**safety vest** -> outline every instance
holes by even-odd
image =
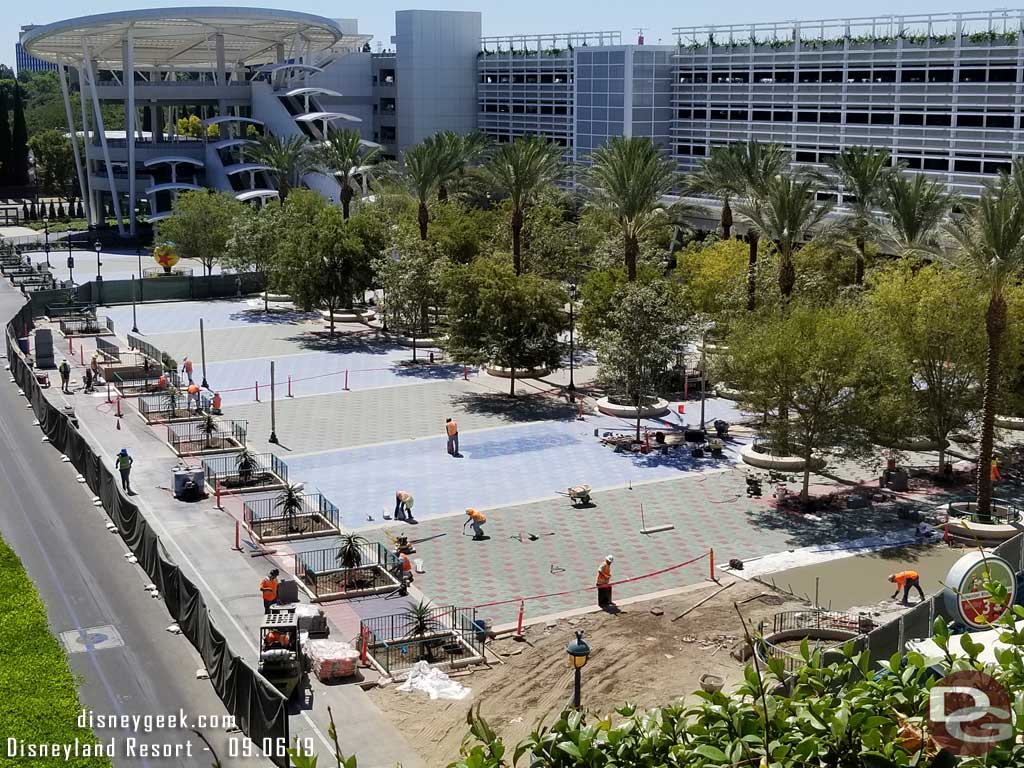
[[[402,570],[404,573],[412,571],[412,564],[410,559],[407,554],[403,553],[398,556],[401,561]]]
[[[59,371],[62,375],[66,375],[70,374],[71,369],[69,364],[63,361],[59,367]]]
[[[184,368],[185,372],[191,374],[193,371],[193,364],[191,360],[186,360],[184,364]]]
[[[212,401],[212,408],[216,410],[220,410],[221,406],[222,399],[219,394],[215,394]]]
[[[278,645],[282,647],[287,647],[289,644],[289,638],[287,634],[270,631],[265,638],[265,645],[269,647],[274,645]]]
[[[187,390],[190,395],[194,395],[198,394],[200,390],[198,386],[194,384],[190,384]]]
[[[276,579],[265,578],[261,581],[260,588],[264,601],[271,601],[276,600],[277,597],[278,583]]]
[[[474,509],[468,509],[466,514],[474,521],[480,523],[485,523],[487,519],[485,515],[479,512]]]
[[[602,586],[611,582],[611,568],[610,563],[604,562],[597,572],[597,586]]]
[[[898,587],[903,587],[908,580],[919,580],[919,574],[915,571],[905,571],[894,575],[894,580]]]
[[[164,389],[168,387],[168,380],[166,376],[162,375],[158,378],[157,387],[161,389]]]
[[[131,456],[124,454],[119,454],[116,459],[116,465],[117,469],[122,470],[130,469],[132,462]]]
[[[452,422],[447,422],[446,427],[447,434],[450,438],[456,435],[458,431],[457,423],[454,421],[450,421]]]

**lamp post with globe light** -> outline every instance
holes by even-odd
[[[575,709],[579,709],[581,705],[581,670],[587,663],[591,650],[589,644],[583,639],[583,631],[576,631],[576,640],[567,645],[566,650],[574,671],[574,683],[573,706]]]

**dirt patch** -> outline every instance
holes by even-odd
[[[711,584],[668,597],[622,606],[620,614],[595,613],[527,627],[525,643],[502,638],[488,643],[504,664],[489,656],[491,667],[479,667],[457,678],[473,692],[465,701],[430,701],[425,695],[401,693],[391,686],[370,691],[371,698],[418,749],[427,765],[444,765],[456,758],[467,729],[465,718],[469,705],[479,703],[483,715],[510,746],[527,736],[541,720],[550,722],[572,697],[572,674],[565,648],[580,629],[594,651],[583,671],[583,704],[603,714],[626,701],[645,708],[668,703],[698,689],[701,675],[708,673],[720,675],[729,687],[741,681],[743,666],[729,654],[743,638],[743,629],[732,603],[738,601],[744,616],[755,624],[763,619],[769,624],[774,613],[807,607],[804,603],[782,598],[759,583],[738,582],[676,622],[671,620],[720,588]]]

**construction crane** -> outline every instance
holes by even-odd
[[[644,33],[646,28],[633,28],[638,34],[637,45],[644,45]]]

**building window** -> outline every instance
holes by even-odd
[[[956,159],[954,162],[954,171],[960,172],[977,173],[981,173],[981,162],[976,160],[972,160]]]
[[[929,69],[928,74],[928,81],[934,83],[953,83],[953,69]]]
[[[925,70],[921,69],[904,69],[901,74],[901,82],[908,83],[921,83],[925,82]]]
[[[815,83],[820,82],[820,77],[821,73],[818,71],[813,71],[801,70],[799,76],[799,83]]]
[[[949,162],[948,158],[924,158],[923,165],[924,170],[944,171],[948,171],[949,166]]]
[[[1004,69],[1001,68],[989,70],[989,82],[1011,83],[1016,82],[1017,78],[1016,74],[1016,69]]]
[[[872,111],[870,118],[871,125],[890,125],[894,124],[894,114],[891,112],[876,112]]]
[[[986,127],[991,128],[1014,128],[1014,120],[1012,114],[988,114],[986,117]]]
[[[959,81],[963,83],[978,83],[985,82],[986,78],[986,73],[984,69],[961,69],[959,73]]]
[[[920,113],[900,112],[899,124],[909,126],[919,126],[924,124],[924,115]]]
[[[981,115],[967,114],[957,114],[957,127],[983,127],[983,118]]]
[[[928,113],[926,116],[926,124],[929,126],[950,126],[952,121],[950,113]]]

